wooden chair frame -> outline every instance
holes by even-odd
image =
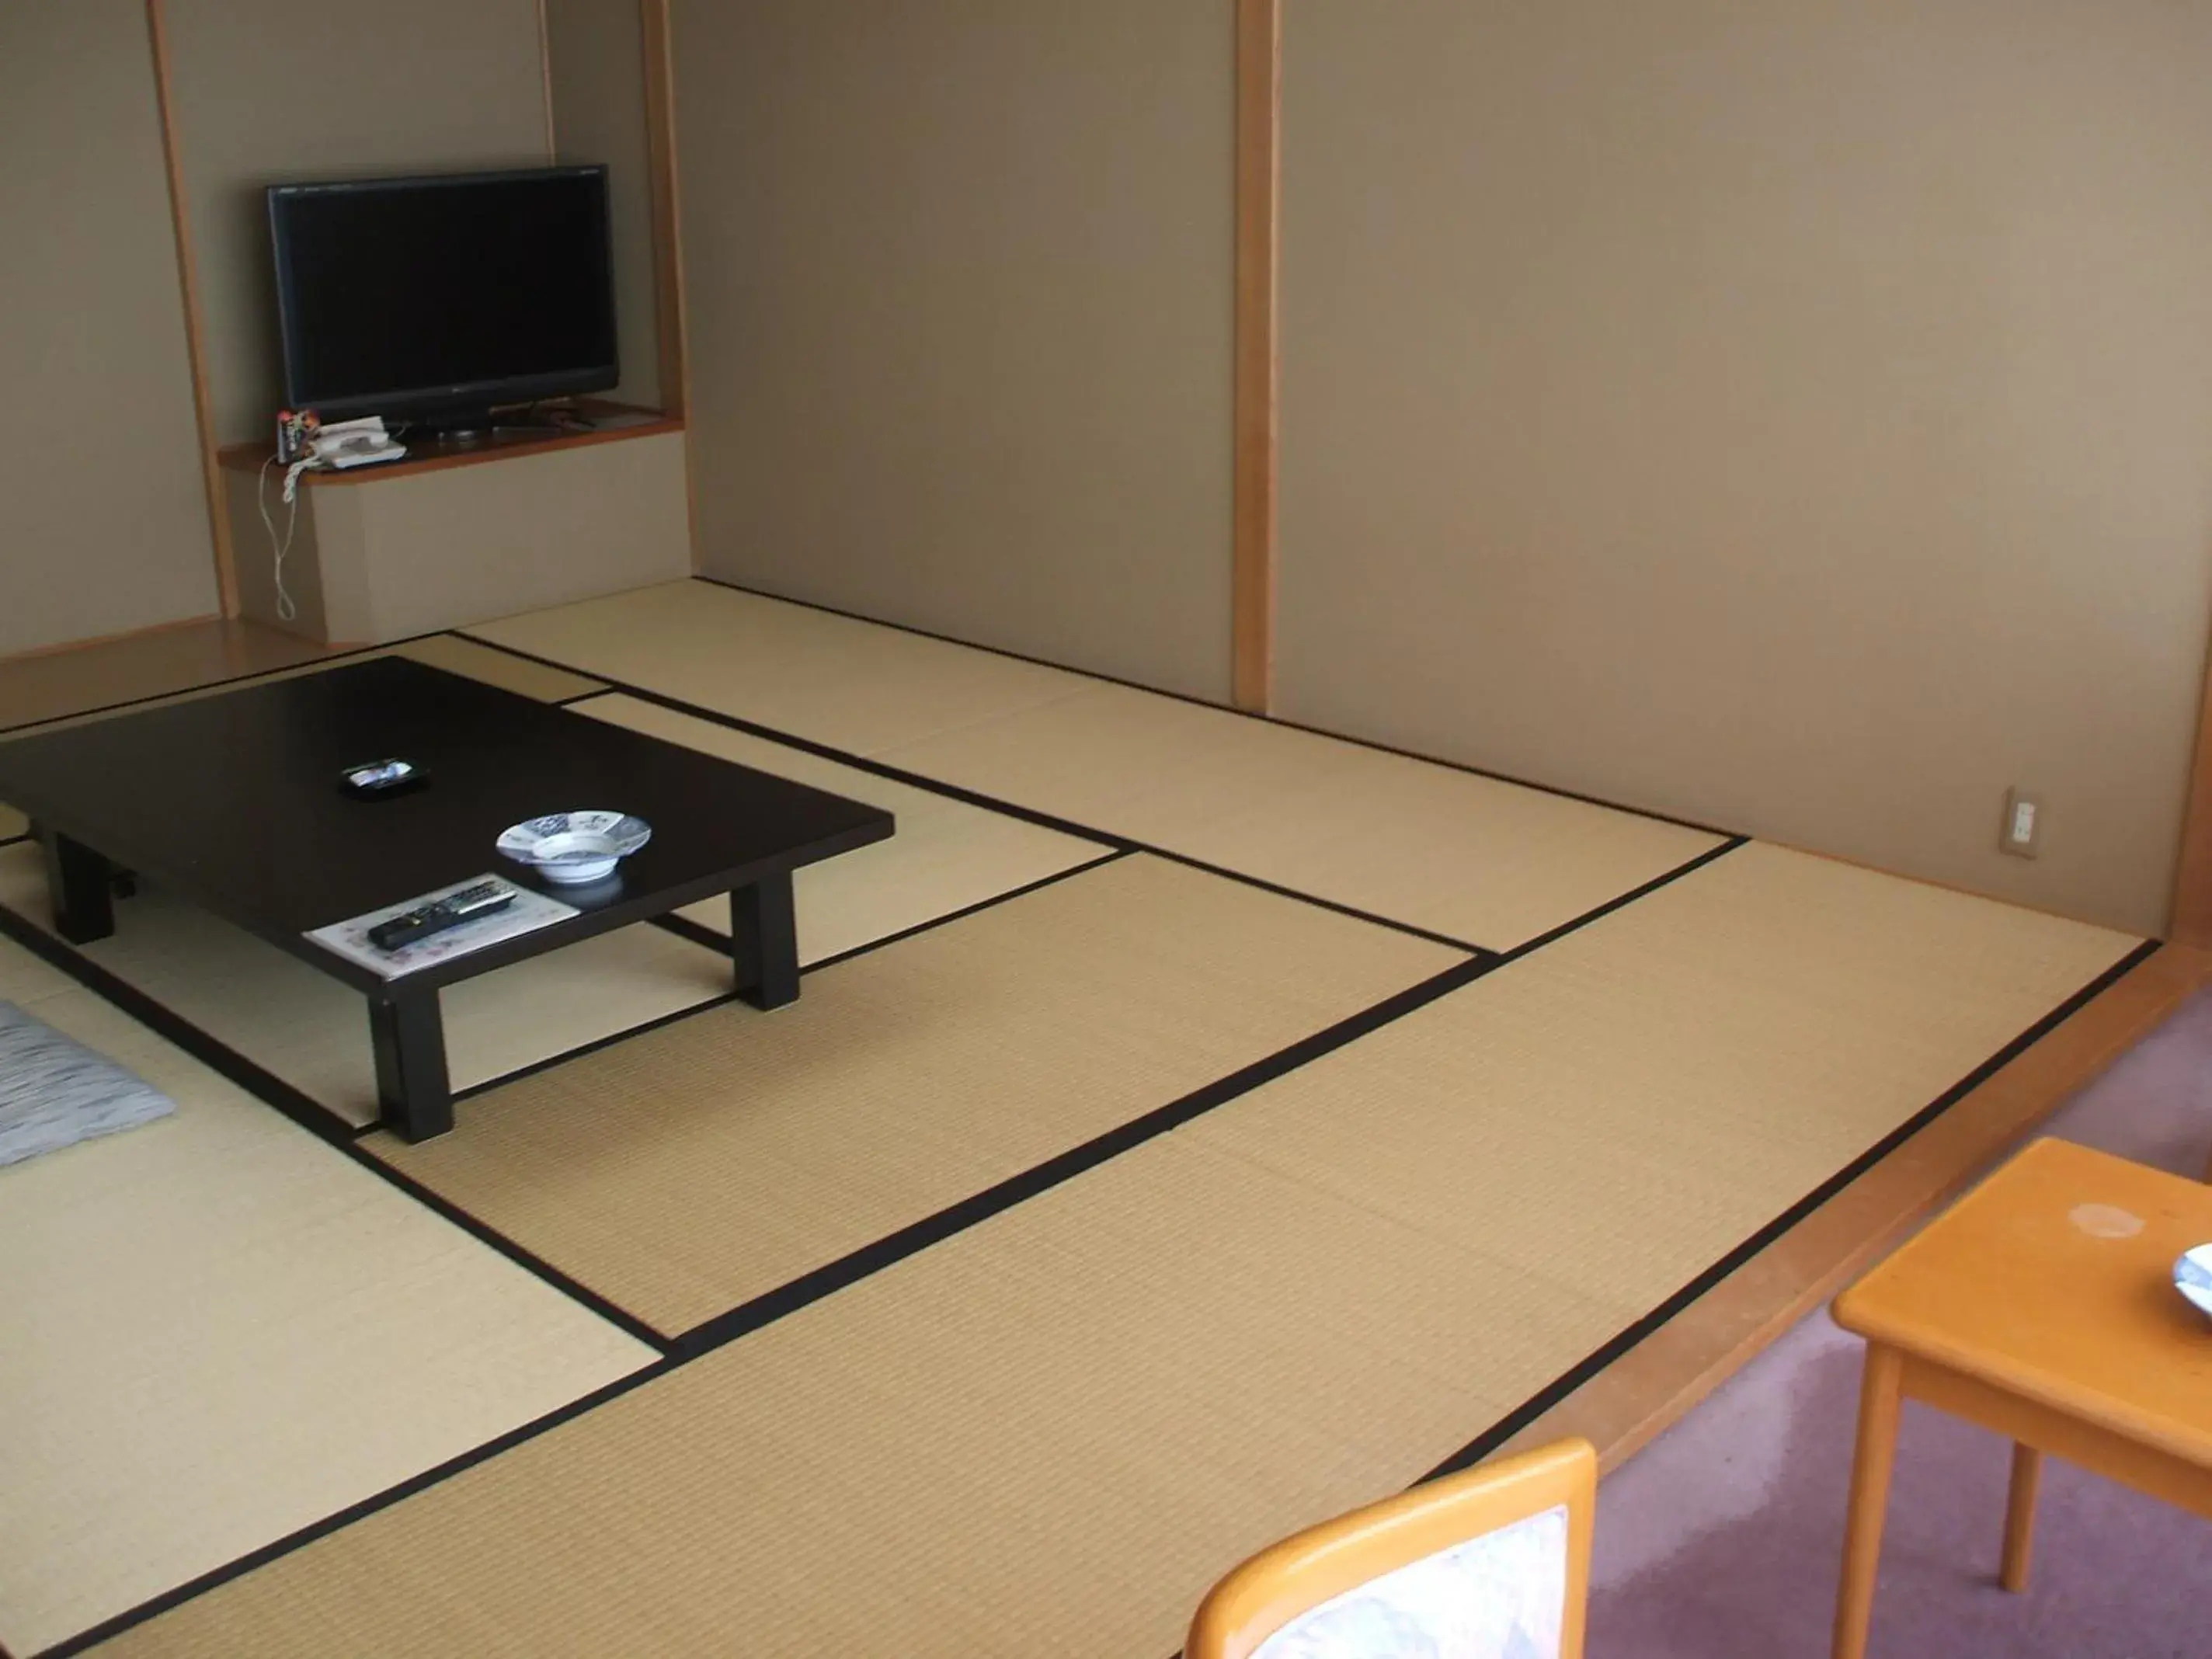
[[[1462,1543],[1563,1504],[1568,1515],[1566,1596],[1559,1659],[1582,1659],[1597,1477],[1595,1449],[1585,1440],[1571,1439],[1430,1483],[1298,1533],[1262,1551],[1228,1573],[1209,1592],[1197,1611],[1184,1650],[1184,1659],[1248,1659],[1268,1638],[1307,1611],[1381,1577]]]

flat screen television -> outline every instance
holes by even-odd
[[[331,420],[375,414],[444,425],[477,425],[491,407],[611,389],[619,380],[605,167],[574,166],[489,173],[277,185],[267,190],[288,406]]]

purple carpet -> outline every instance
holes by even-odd
[[[1589,1643],[1590,1659],[1813,1659],[1827,1654],[1852,1450],[1862,1346],[1820,1313],[1803,1322],[1601,1487]],[[1869,1654],[1872,1659],[2212,1659],[2212,1525],[2053,1460],[2046,1462],[2030,1590],[2014,1597],[1995,1583],[2009,1459],[2008,1442],[1908,1402],[1893,1480]],[[2052,1120],[2048,1133],[2199,1179],[2212,1152],[2212,993],[2193,1001]]]

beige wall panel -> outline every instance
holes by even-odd
[[[680,579],[690,574],[683,434],[674,432],[341,484],[304,485],[285,564],[285,586],[298,612],[289,623],[276,614],[273,543],[256,509],[254,474],[228,471],[245,615],[255,620],[340,646],[383,642]],[[279,472],[272,467],[264,501],[279,541],[287,530]]]
[[[1233,9],[1181,0],[975,0],[927,7],[891,0],[760,0],[738,7],[686,0],[675,9],[674,47],[700,545],[708,572],[786,593],[1199,696],[1225,698],[1229,684],[1233,147]]]
[[[337,645],[356,645],[404,637],[423,629],[385,629],[379,625],[370,520],[375,502],[362,488],[338,487],[325,501],[321,491],[311,489],[301,517],[314,521],[310,550],[320,567],[312,578],[301,568],[299,578],[311,583],[320,597],[322,638]],[[454,535],[465,532],[450,522],[437,526],[432,546],[410,548],[415,571],[442,572],[455,555]],[[413,607],[435,611],[431,594],[418,590],[408,594]],[[475,551],[465,544],[459,550],[465,568]],[[288,589],[296,553],[296,546],[287,558]],[[308,616],[306,602],[301,601],[297,625]],[[407,483],[395,479],[377,488]]]
[[[563,163],[603,162],[610,167],[610,202],[622,381],[609,396],[647,408],[659,407],[651,191],[648,174],[641,10],[638,0],[546,0],[545,12],[556,157]]]
[[[149,28],[141,0],[74,0],[70,5],[12,3],[0,13],[0,382],[8,391],[0,406],[0,654],[212,613],[218,608]]]
[[[2148,932],[2166,917],[2212,594],[2212,11],[2142,0],[1965,0],[1777,7],[1582,0],[1547,7],[1414,0],[1377,5],[1293,1],[1286,21],[1280,689],[1287,715]],[[2003,791],[2015,783],[2046,797],[2043,857],[2027,863],[1995,850]]]
[[[690,574],[682,434],[673,432],[318,491],[316,512],[323,512],[323,495],[350,495],[360,517],[358,561],[365,572],[371,621],[366,639],[385,641],[507,615],[519,607],[544,607],[680,578]]]
[[[547,158],[543,63],[535,0],[380,0],[374,6],[287,6],[264,0],[168,0],[174,105],[194,228],[216,425],[222,441],[270,439],[283,389],[263,186],[274,181],[544,164]]]

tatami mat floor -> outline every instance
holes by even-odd
[[[4,717],[16,711],[0,706],[0,740],[35,732],[62,730],[88,720],[215,696],[248,684],[264,684],[322,672],[339,664],[398,654],[546,702],[561,702],[607,690],[601,683],[575,672],[532,661],[453,635],[437,635],[384,647],[317,656],[310,660],[139,697],[123,707],[94,707],[81,713],[49,714],[33,722],[14,722]]]
[[[567,702],[580,712],[887,808],[899,819],[894,839],[799,873],[801,963],[820,963],[1110,855],[1113,848],[616,694],[598,681],[450,635],[392,647],[392,652],[537,698]],[[128,902],[118,933],[83,950],[88,958],[204,1030],[348,1124],[362,1128],[376,1120],[376,1095],[362,999],[344,986],[240,929],[152,888]],[[454,986],[442,994],[452,1078],[456,1089],[472,1089],[580,1048],[730,996],[730,963],[712,944],[641,924]],[[51,932],[42,860],[33,844],[0,845],[0,908]],[[728,935],[726,899],[690,906],[680,914],[713,933]],[[212,689],[153,699],[145,707],[217,693]],[[257,679],[325,671],[320,662]]]
[[[364,1128],[377,1119],[377,1099],[364,1000],[347,986],[231,924],[149,884],[123,904],[114,935],[82,948],[82,956],[198,1026],[347,1124]],[[456,1090],[477,1086],[572,1049],[729,995],[732,969],[726,954],[642,923],[465,981],[441,994],[451,1077]],[[34,844],[0,848],[0,907],[50,933],[52,926],[41,856]]]
[[[799,872],[795,884],[801,962],[817,963],[1092,862],[1114,850],[1100,842],[1063,833],[630,697],[609,694],[574,702],[575,711],[888,810],[897,822],[892,839]],[[727,902],[712,900],[679,913],[709,930],[727,934]]]
[[[412,650],[641,730],[890,807],[900,834],[802,880],[803,998],[770,1017],[722,999],[550,1066],[588,1036],[556,988],[514,982],[455,1044],[540,1068],[464,1100],[450,1137],[318,1143],[21,950],[0,943],[0,989],[181,1093],[178,1119],[0,1172],[0,1241],[15,1257],[123,1238],[43,1293],[52,1346],[0,1370],[0,1413],[55,1425],[56,1455],[0,1464],[0,1644],[153,1655],[1170,1652],[1203,1584],[1258,1543],[1478,1449],[1536,1396],[1949,1097],[1994,1055],[2124,968],[2138,942],[2114,933],[717,586],[691,582],[507,621]],[[338,1091],[332,1053],[366,1048],[343,994],[320,1012],[155,893],[126,904],[118,936],[79,955],[36,933],[63,969],[95,961],[202,1033],[313,1093]],[[141,1261],[133,1206],[152,1202],[197,1287],[143,1331],[141,1309],[186,1269]],[[1,904],[39,915],[32,849],[0,850]],[[578,951],[574,984],[637,988],[653,967]],[[204,1489],[215,1526],[173,1499],[209,1459],[238,1468]],[[651,943],[722,966],[709,947],[644,927]],[[112,1426],[161,1378],[149,1425]],[[275,1373],[240,1396],[223,1359]],[[422,1367],[427,1403],[390,1380],[393,1366]]]
[[[469,635],[563,665],[594,664],[591,672],[866,757],[1021,709],[1080,694],[1100,683],[1078,673],[1014,659],[696,581],[679,581],[471,627]]]
[[[1714,834],[1122,686],[708,584],[676,583],[483,626],[472,634],[656,693],[1073,824],[1099,830],[1480,947],[1504,951],[1523,944],[1721,844]]]
[[[653,1362],[651,1351],[9,943],[0,941],[0,994],[145,1078],[177,1102],[177,1113],[143,1128],[0,1170],[0,1255],[9,1263],[0,1375],[0,1643],[27,1655],[482,1443]]]
[[[222,621],[211,618],[76,647],[0,659],[0,731],[320,659],[331,654],[328,647],[274,628],[243,620]]]
[[[672,1025],[465,1103],[456,1133],[413,1146],[380,1134],[372,1152],[672,1337],[1267,1057],[1468,959],[1444,947],[1159,860],[1124,858],[809,978],[800,1002],[766,1020],[741,1003]]]
[[[1951,970],[1997,917],[1960,914],[1946,894],[1871,892],[1859,872],[1790,854],[1748,848],[1576,935],[1570,959],[1532,957],[746,1339],[494,1464],[173,1614],[122,1652],[271,1655],[380,1633],[405,1651],[714,1651],[718,1631],[756,1652],[1167,1654],[1212,1572],[1285,1530],[1419,1477],[1966,1073],[1984,1040],[2111,965],[2128,944],[2092,928],[2020,929],[2031,961],[2009,983],[1960,991]],[[1873,1055],[1824,1010],[1856,992],[1917,1026],[1899,1050]],[[1732,1065],[1712,1023],[1754,1036],[1747,1070],[1787,1103],[1763,1115],[1716,1082]],[[1670,939],[1701,957],[1705,983],[1656,981],[1636,969]],[[1900,975],[1889,954],[1899,927],[1931,949]],[[1812,936],[1778,942],[1777,915],[1814,912]],[[1681,1024],[1705,1030],[1654,1049],[1654,1035]],[[1626,1085],[1641,1072],[1665,1079],[1661,1099]]]

